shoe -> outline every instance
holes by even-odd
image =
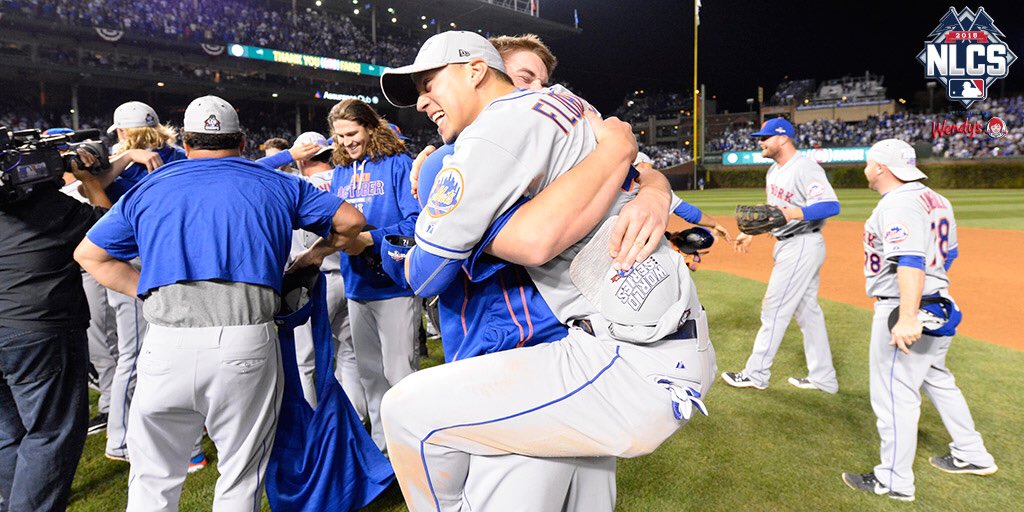
[[[868,492],[879,496],[885,495],[892,499],[902,501],[906,501],[910,502],[914,501],[914,496],[892,491],[877,480],[873,473],[861,474],[847,473],[843,473],[842,476],[844,482],[852,489]]]
[[[734,387],[741,388],[746,388],[750,387],[762,390],[766,389],[768,386],[760,386],[742,372],[724,372],[722,375],[723,380],[728,384]]]
[[[201,452],[190,460],[187,472],[190,474],[197,472],[205,468],[208,464],[208,460],[206,457],[204,452]]]
[[[120,455],[107,452],[105,452],[105,457],[110,460],[118,461],[123,462],[129,462],[127,453],[121,454]]]
[[[995,465],[984,467],[969,463],[957,458],[950,453],[945,455],[940,457],[931,457],[929,460],[933,466],[947,473],[962,474],[971,474],[983,476],[995,473],[999,468]]]
[[[799,378],[791,377],[787,379],[789,383],[794,386],[801,389],[810,389],[814,390],[819,389],[807,378]]]
[[[89,435],[96,434],[106,430],[108,419],[108,414],[104,413],[99,413],[91,419],[88,424],[87,433]]]

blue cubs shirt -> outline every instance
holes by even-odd
[[[377,228],[369,231],[374,243],[372,249],[379,252],[384,236],[393,235],[413,236],[420,207],[411,192],[410,174],[412,158],[405,154],[395,154],[375,161],[367,159],[345,166],[338,166],[334,169],[331,184],[331,193],[351,204],[363,213],[367,225]],[[341,271],[344,279],[347,298],[358,300],[383,300],[413,294],[408,289],[397,285],[389,278],[372,269],[359,257],[346,257],[341,257]]]
[[[143,265],[138,290],[139,297],[153,289],[182,281],[219,280],[269,286],[280,293],[283,271],[289,252],[293,229],[303,229],[326,236],[335,213],[344,201],[317,189],[308,182],[239,157],[214,159],[192,159],[173,162],[146,176],[123,196],[87,234],[88,238],[115,258],[126,261],[140,256]]]
[[[144,178],[148,173],[146,167],[141,164],[133,162],[127,166],[123,172],[105,189],[110,201],[115,202],[131,188]],[[180,160],[184,160],[187,158],[184,150],[177,146],[167,145],[155,150],[149,150],[157,153],[165,164]]]

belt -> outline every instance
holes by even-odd
[[[776,236],[777,241],[781,241],[786,240],[794,237],[800,235],[812,233],[816,233],[820,232],[820,228],[816,228],[808,232],[795,233],[793,234],[780,236]]]
[[[697,325],[695,320],[691,318],[685,321],[677,331],[664,337],[665,340],[676,339],[682,340],[685,339],[697,339]],[[593,337],[594,334],[592,323],[586,319],[573,319],[568,322],[569,328],[577,327]]]
[[[876,296],[874,297],[876,301],[895,300],[899,300],[898,296],[893,297],[889,296]]]

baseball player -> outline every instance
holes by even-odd
[[[334,342],[335,364],[333,372],[351,402],[361,421],[366,420],[366,398],[360,379],[352,340],[344,282],[340,268],[340,254],[333,254],[324,260],[321,270],[326,277],[327,312]],[[334,168],[331,163],[332,149],[323,136],[316,132],[306,132],[296,138],[296,147],[303,147],[308,144],[317,147],[318,151],[305,160],[294,160],[302,176],[319,190],[329,192]],[[302,378],[304,396],[311,406],[316,407],[317,401],[314,383],[314,345],[309,324],[295,327],[294,333],[298,365]],[[293,237],[291,257],[295,258],[312,246],[320,236],[306,231],[296,231]]]
[[[766,176],[767,203],[781,209],[788,223],[771,231],[777,241],[773,253],[774,263],[761,311],[761,325],[754,342],[753,350],[743,371],[722,373],[723,380],[733,387],[751,387],[762,390],[768,387],[771,366],[791,318],[795,316],[803,334],[805,354],[809,373],[806,377],[790,377],[787,382],[801,389],[816,389],[834,394],[838,392],[838,384],[833,363],[823,314],[817,300],[820,278],[820,269],[825,259],[825,243],[821,232],[825,219],[839,213],[840,204],[822,168],[813,160],[797,153],[794,143],[794,128],[790,122],[782,118],[769,119],[753,136],[760,137],[761,155],[774,161]],[[736,238],[735,247],[738,252],[748,252],[752,237],[742,232]]]
[[[118,143],[112,156],[116,159],[112,171],[116,177],[107,188],[108,195],[114,202],[153,171],[165,163],[185,159],[185,152],[176,145],[177,133],[173,128],[161,124],[156,112],[146,103],[134,101],[122,104],[114,111],[114,121],[107,134],[116,134]],[[107,289],[107,301],[114,310],[118,344],[117,349],[117,362],[112,381],[105,454],[108,459],[128,461],[127,430],[130,407],[137,379],[136,366],[148,326],[140,304],[134,297]],[[195,441],[189,471],[198,471],[208,464],[199,442]],[[132,262],[138,271],[142,263],[137,259]]]
[[[76,251],[76,260],[102,284],[128,296],[145,298],[141,309],[150,323],[145,346],[138,362],[138,384],[130,413],[127,444],[131,466],[127,509],[132,510],[177,511],[180,492],[188,466],[190,448],[205,426],[219,453],[219,478],[214,497],[214,510],[249,510],[259,507],[266,461],[272,445],[281,396],[280,354],[273,322],[293,229],[303,228],[328,236],[296,259],[295,267],[319,266],[323,258],[352,240],[363,224],[363,216],[351,206],[299,179],[239,157],[245,142],[234,107],[218,97],[208,96],[194,100],[185,111],[183,139],[188,160],[174,162],[147,176],[124,195],[91,231]],[[144,262],[141,273],[126,262],[138,257]]]
[[[922,390],[935,406],[952,439],[949,454],[929,458],[932,466],[949,473],[991,475],[998,469],[975,426],[966,401],[945,361],[961,315],[948,291],[949,277],[947,273],[958,253],[957,228],[952,206],[947,199],[921,183],[927,176],[916,167],[916,153],[910,145],[897,139],[887,139],[873,145],[868,152],[865,173],[870,188],[883,196],[865,224],[864,240],[866,291],[875,301],[870,346],[870,395],[880,437],[880,462],[870,474],[843,473],[843,479],[850,487],[903,501],[914,501],[915,489],[912,467],[916,449]]]
[[[458,510],[463,496],[474,494],[466,479],[470,455],[501,455],[511,453],[540,457],[635,455],[651,451],[703,406],[700,398],[710,385],[715,360],[706,335],[706,322],[693,285],[678,256],[663,245],[635,269],[612,270],[608,247],[611,222],[552,261],[527,269],[557,318],[574,326],[562,341],[456,361],[411,375],[388,393],[381,407],[391,458],[410,510]],[[576,96],[552,91],[524,91],[515,89],[496,50],[476,33],[447,31],[426,41],[413,65],[387,71],[381,85],[392,104],[408,106],[414,103],[434,121],[446,142],[456,139],[455,154],[446,160],[415,231],[417,243],[405,257],[410,285],[424,296],[447,287],[490,225],[524,195],[533,196],[595,149],[594,135],[583,113],[590,107]],[[618,288],[627,302],[614,298]],[[626,418],[644,418],[640,425]],[[576,286],[586,287],[587,299]],[[626,201],[635,194],[621,194]],[[612,406],[616,414],[604,414]]]
[[[380,416],[380,402],[386,391],[403,378],[419,369],[418,333],[421,323],[422,302],[409,290],[397,285],[377,268],[373,268],[360,256],[365,250],[379,258],[382,238],[388,235],[412,235],[419,209],[409,190],[409,172],[412,160],[405,152],[405,145],[373,108],[359,100],[351,99],[337,103],[327,116],[334,140],[334,169],[331,184],[331,192],[350,203],[365,216],[367,225],[375,227],[359,235],[346,251],[351,256],[341,258],[340,265],[347,297],[352,337],[359,377],[365,391],[371,436],[383,452],[386,448]]]

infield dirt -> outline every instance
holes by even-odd
[[[958,333],[1019,350],[1024,350],[1024,336],[1015,326],[1024,325],[1024,308],[1018,295],[1024,294],[1024,273],[1014,267],[1024,260],[1024,231],[1001,230],[959,227],[959,255],[950,272],[952,284],[949,290],[965,314]],[[867,309],[872,308],[872,301],[865,293],[864,277],[863,224],[849,221],[829,221],[824,230],[827,254],[821,277],[821,297]],[[730,244],[718,242],[702,262],[701,269],[722,271],[764,282],[768,281],[772,266],[771,256],[774,240],[769,236],[758,236],[752,243],[750,253],[736,254]],[[682,221],[672,216],[668,229],[675,231],[689,227]],[[734,222],[730,221],[729,230],[734,237],[738,232]]]

